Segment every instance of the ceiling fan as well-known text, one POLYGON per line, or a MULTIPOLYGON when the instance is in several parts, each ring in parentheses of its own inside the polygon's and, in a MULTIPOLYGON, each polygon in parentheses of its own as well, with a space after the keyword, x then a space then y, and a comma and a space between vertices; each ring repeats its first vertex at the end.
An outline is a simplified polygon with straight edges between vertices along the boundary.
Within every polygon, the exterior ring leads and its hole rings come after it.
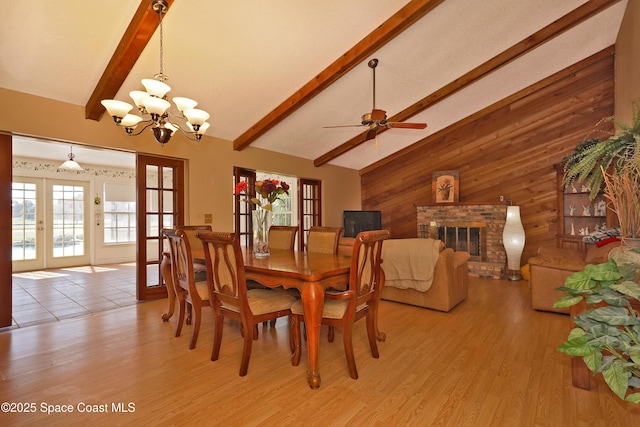
POLYGON ((387 120, 386 110, 376 109, 375 96, 375 70, 379 62, 376 58, 369 60, 368 65, 373 71, 373 107, 371 112, 362 115, 362 119, 361 124, 355 125, 324 126, 326 128, 355 127, 365 126, 369 127, 364 141, 370 140, 376 138, 376 144, 378 130, 382 127, 391 128, 423 129, 427 127, 426 123, 389 122, 387 120))

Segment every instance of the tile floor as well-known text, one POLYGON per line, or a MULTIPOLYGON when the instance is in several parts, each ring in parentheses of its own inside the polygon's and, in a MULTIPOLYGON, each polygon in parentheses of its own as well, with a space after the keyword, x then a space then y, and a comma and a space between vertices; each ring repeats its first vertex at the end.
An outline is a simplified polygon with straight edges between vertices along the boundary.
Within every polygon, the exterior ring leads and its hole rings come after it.
POLYGON ((13 317, 12 328, 21 327, 75 317, 85 316, 92 313, 135 304, 136 300, 136 264, 132 263, 74 267, 17 273, 13 273, 13 317))

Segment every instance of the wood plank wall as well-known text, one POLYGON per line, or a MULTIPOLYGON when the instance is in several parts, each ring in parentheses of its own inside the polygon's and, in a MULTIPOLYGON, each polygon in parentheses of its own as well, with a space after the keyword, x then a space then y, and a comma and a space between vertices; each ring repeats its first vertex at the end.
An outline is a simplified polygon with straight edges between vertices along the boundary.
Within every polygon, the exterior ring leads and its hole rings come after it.
POLYGON ((466 119, 411 146, 391 158, 385 159, 361 171, 362 197, 362 210, 381 210, 383 227, 391 229, 393 238, 417 237, 416 205, 431 204, 431 180, 433 171, 458 170, 460 181, 459 203, 481 203, 498 204, 501 195, 521 207, 521 214, 526 236, 526 244, 522 258, 523 265, 542 245, 556 245, 557 219, 557 196, 555 164, 560 163, 564 156, 572 152, 577 144, 592 133, 595 126, 601 119, 614 114, 614 50, 612 46, 466 119))

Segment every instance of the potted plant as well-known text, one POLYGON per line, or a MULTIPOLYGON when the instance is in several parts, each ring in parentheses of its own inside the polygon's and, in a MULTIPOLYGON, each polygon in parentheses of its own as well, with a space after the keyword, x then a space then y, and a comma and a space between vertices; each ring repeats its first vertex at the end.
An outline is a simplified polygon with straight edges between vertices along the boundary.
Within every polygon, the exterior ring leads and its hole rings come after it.
MULTIPOLYGON (((611 258, 608 262, 595 265, 587 265, 585 269, 568 277, 564 287, 557 288, 568 293, 553 304, 556 308, 573 306, 585 301, 586 305, 593 307, 572 318, 577 326, 569 332, 569 338, 556 349, 573 357, 582 357, 587 367, 595 374, 601 373, 606 383, 619 398, 638 404, 640 403, 640 318, 638 303, 640 296, 639 273, 638 264, 633 261, 624 261, 619 265, 611 258)), ((637 251, 636 255, 640 253, 639 248, 628 252, 637 251)))
POLYGON ((604 193, 606 198, 610 201, 610 206, 618 218, 622 237, 626 245, 640 247, 640 150, 636 150, 634 157, 624 164, 617 173, 611 173, 603 172, 605 187, 604 193))
POLYGON ((640 169, 640 100, 635 100, 633 104, 632 122, 630 126, 612 117, 603 120, 603 122, 614 122, 616 130, 613 134, 604 139, 591 138, 584 141, 577 146, 574 152, 565 158, 564 165, 564 183, 567 188, 576 180, 583 182, 590 190, 590 197, 593 201, 604 184, 605 197, 610 201, 609 207, 617 214, 620 226, 620 234, 623 239, 640 238, 640 177, 638 173, 640 169))

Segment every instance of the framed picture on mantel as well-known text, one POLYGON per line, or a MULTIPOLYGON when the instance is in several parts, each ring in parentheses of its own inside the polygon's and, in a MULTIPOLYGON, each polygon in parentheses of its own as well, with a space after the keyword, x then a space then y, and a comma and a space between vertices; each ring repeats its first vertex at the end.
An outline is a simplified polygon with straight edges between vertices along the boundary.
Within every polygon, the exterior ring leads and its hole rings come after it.
POLYGON ((432 203, 453 203, 459 201, 459 172, 456 170, 450 170, 446 171, 439 171, 433 172, 432 185, 432 203))

